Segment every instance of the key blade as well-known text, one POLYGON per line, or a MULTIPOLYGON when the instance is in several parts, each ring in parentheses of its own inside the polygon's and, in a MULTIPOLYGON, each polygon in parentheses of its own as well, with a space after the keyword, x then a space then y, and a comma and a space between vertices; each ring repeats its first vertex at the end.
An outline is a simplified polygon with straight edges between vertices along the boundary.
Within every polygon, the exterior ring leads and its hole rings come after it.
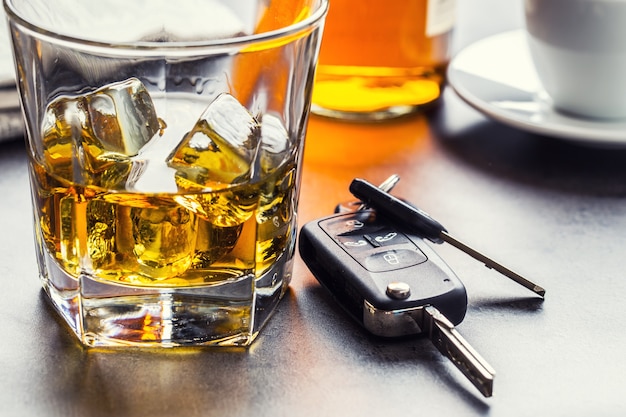
POLYGON ((528 289, 544 298, 546 290, 539 286, 452 237, 441 224, 427 213, 420 209, 399 199, 362 179, 355 178, 350 185, 350 191, 365 204, 373 208, 379 213, 398 225, 405 228, 434 243, 438 244, 446 242, 469 255, 528 289))
POLYGON ((486 256, 453 237, 444 230, 441 234, 442 240, 467 254, 477 260, 485 264, 489 268, 493 269, 511 279, 517 283, 534 292, 544 298, 546 292, 544 288, 532 282, 492 259, 486 256))
POLYGON ((399 181, 400 179, 399 175, 395 174, 393 174, 390 176, 377 187, 386 192, 390 192, 395 186, 399 181))
POLYGON ((446 317, 433 306, 426 306, 424 309, 424 329, 432 342, 443 355, 446 356, 485 397, 491 397, 493 393, 493 387, 495 371, 485 360, 460 334, 446 317))

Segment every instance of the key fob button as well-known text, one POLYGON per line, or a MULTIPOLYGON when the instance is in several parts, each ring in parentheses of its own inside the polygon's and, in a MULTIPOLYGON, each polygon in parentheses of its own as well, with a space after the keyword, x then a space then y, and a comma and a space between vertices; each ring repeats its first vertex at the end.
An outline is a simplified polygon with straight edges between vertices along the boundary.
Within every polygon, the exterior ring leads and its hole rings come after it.
POLYGON ((362 263, 365 268, 371 272, 384 272, 396 270, 413 266, 427 261, 427 257, 417 248, 413 250, 403 249, 392 249, 383 251, 379 251, 364 258, 362 263))
POLYGON ((365 235, 364 236, 374 247, 387 246, 398 245, 402 244, 411 243, 404 234, 388 229, 384 229, 379 232, 365 235))
POLYGON ((361 250, 366 250, 371 248, 371 245, 363 236, 357 235, 353 236, 343 236, 337 237, 337 239, 346 251, 347 250, 349 253, 354 252, 361 250))
POLYGON ((337 218, 333 218, 322 220, 318 225, 331 236, 343 236, 362 235, 368 233, 375 233, 383 227, 373 222, 373 216, 371 212, 357 212, 348 217, 345 216, 337 218))

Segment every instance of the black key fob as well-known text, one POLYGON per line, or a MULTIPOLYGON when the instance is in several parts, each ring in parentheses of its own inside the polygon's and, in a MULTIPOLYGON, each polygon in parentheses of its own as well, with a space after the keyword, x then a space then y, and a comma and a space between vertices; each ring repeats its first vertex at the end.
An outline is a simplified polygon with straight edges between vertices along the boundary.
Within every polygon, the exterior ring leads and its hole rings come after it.
POLYGON ((401 231, 371 210, 364 210, 338 214, 306 223, 301 230, 299 240, 299 252, 305 263, 322 286, 326 288, 345 310, 370 332, 375 335, 385 337, 397 337, 429 332, 422 328, 423 309, 428 306, 434 306, 455 326, 463 320, 467 307, 467 295, 464 285, 447 265, 421 237, 401 231))

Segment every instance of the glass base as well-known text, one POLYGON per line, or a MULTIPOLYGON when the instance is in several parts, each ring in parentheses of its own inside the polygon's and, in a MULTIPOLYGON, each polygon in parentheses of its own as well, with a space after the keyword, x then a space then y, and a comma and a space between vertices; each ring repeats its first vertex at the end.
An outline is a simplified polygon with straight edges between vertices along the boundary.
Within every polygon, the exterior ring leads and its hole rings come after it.
POLYGON ((249 275, 214 285, 178 288, 152 288, 128 286, 97 279, 84 274, 77 279, 68 275, 58 267, 49 255, 45 255, 45 271, 42 275, 43 287, 55 308, 84 345, 95 347, 132 346, 151 347, 200 346, 247 346, 251 344, 269 318, 285 292, 291 276, 292 260, 285 256, 257 280, 249 275))

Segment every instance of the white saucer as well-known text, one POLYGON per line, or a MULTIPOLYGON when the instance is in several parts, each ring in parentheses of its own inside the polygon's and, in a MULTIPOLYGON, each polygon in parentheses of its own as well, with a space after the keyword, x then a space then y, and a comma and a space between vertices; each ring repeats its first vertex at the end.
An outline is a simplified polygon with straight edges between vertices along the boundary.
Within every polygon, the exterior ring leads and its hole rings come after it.
POLYGON ((496 35, 479 41, 467 47, 452 59, 448 71, 449 84, 461 98, 481 112, 501 122, 517 128, 535 133, 554 136, 600 146, 626 146, 626 119, 612 120, 600 120, 579 118, 555 111, 549 99, 541 87, 531 60, 524 30, 517 30, 496 35))

